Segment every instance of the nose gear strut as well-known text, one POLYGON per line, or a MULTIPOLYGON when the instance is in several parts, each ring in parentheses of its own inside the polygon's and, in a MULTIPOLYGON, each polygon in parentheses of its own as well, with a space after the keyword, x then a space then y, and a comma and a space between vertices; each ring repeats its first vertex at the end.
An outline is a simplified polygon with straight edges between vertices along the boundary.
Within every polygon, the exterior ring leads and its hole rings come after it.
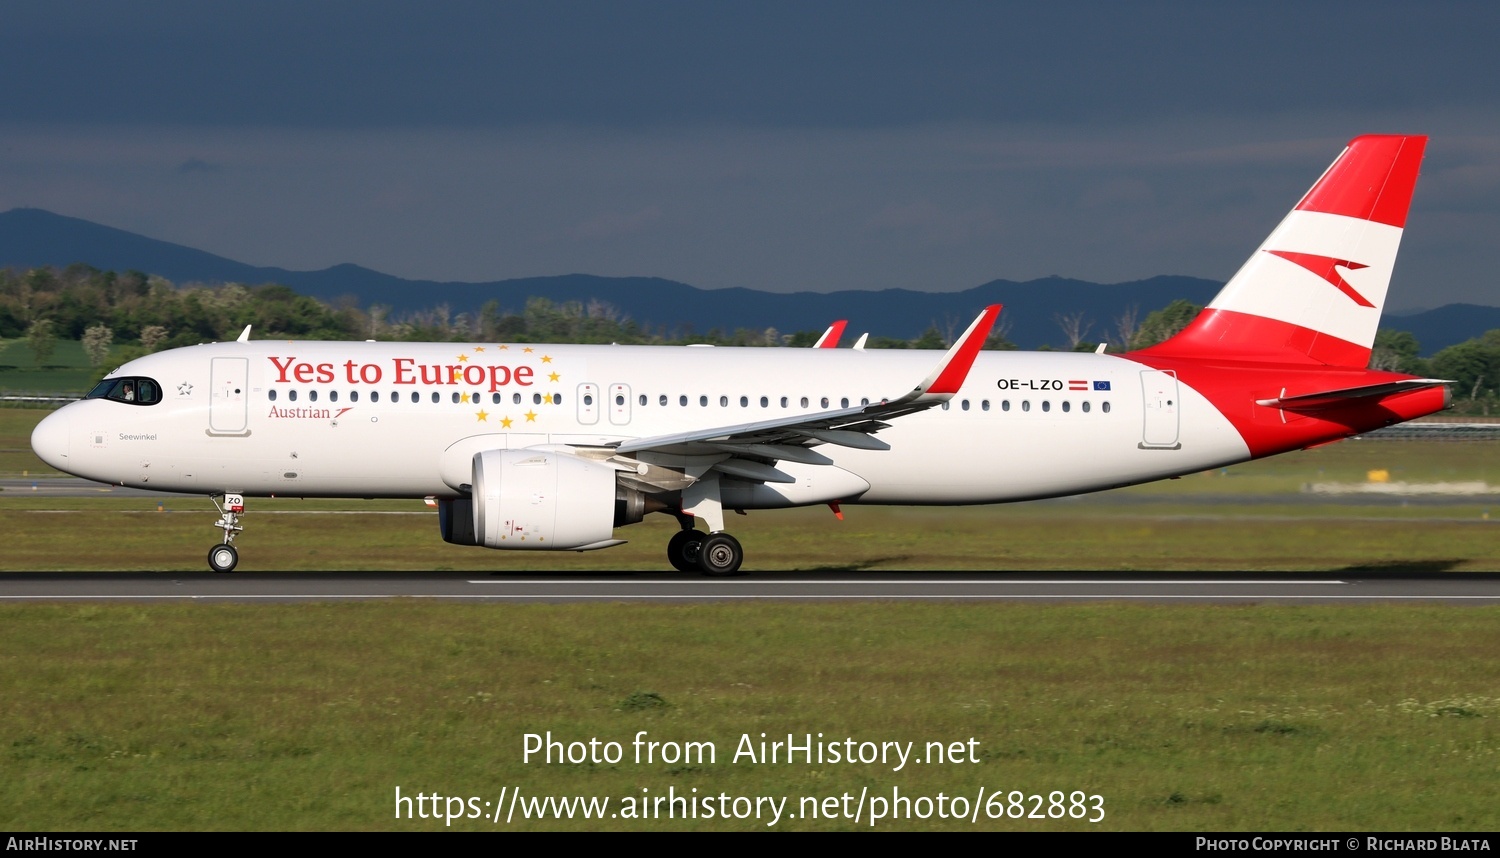
POLYGON ((233 542, 237 534, 243 531, 243 526, 239 523, 244 512, 244 500, 241 494, 226 492, 223 496, 224 502, 221 506, 217 496, 209 496, 220 513, 220 519, 213 524, 224 531, 224 541, 211 549, 208 555, 208 563, 212 571, 222 573, 232 572, 238 561, 238 552, 233 546, 233 542))

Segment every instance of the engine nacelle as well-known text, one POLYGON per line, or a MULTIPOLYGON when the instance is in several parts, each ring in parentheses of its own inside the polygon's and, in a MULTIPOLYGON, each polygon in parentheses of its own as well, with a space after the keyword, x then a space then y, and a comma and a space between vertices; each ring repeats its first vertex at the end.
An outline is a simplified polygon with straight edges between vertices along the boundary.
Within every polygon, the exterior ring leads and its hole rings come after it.
MULTIPOLYGON (((474 454, 472 489, 472 534, 461 534, 461 528, 444 526, 445 540, 451 535, 474 540, 466 543, 499 549, 544 550, 584 550, 621 544, 611 538, 613 527, 640 521, 647 504, 640 492, 618 488, 614 470, 606 465, 556 451, 526 450, 487 450, 474 454)), ((446 520, 452 522, 461 505, 455 501, 446 520)))

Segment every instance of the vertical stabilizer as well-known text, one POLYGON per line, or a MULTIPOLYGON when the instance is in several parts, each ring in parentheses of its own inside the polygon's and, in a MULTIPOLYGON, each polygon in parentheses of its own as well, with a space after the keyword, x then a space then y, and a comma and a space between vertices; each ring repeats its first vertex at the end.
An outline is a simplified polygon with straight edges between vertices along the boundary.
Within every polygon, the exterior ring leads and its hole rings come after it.
POLYGON ((1355 138, 1304 197, 1194 321, 1178 335, 1141 353, 1166 357, 1301 363, 1363 368, 1367 366, 1427 140, 1426 136, 1370 135, 1355 138))

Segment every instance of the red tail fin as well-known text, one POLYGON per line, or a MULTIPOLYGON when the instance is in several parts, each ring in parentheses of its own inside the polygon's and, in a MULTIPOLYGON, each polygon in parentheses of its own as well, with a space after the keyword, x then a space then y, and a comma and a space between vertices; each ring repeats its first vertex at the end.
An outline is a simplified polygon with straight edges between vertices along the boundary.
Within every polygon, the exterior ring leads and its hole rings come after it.
POLYGON ((1141 353, 1169 357, 1319 364, 1361 368, 1367 366, 1427 139, 1422 136, 1367 135, 1356 138, 1198 317, 1178 335, 1141 353))

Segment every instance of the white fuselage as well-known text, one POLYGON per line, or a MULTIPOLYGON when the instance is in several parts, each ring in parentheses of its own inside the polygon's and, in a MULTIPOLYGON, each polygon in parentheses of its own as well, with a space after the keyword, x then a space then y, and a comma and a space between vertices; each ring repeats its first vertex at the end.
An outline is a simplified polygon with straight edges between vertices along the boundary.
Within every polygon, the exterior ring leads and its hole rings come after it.
MULTIPOLYGON (((143 357, 110 374, 155 379, 162 399, 149 406, 96 398, 65 406, 38 426, 33 445, 45 460, 68 473, 126 486, 208 494, 368 497, 455 497, 466 492, 474 452, 553 445, 591 449, 635 438, 738 425, 900 397, 938 363, 939 352, 892 350, 253 341, 210 344, 143 357)), ((1251 454, 1238 432, 1208 401, 1172 375, 1117 356, 1072 353, 981 352, 958 393, 944 406, 893 420, 875 435, 888 451, 822 444, 815 448, 834 465, 778 464, 799 482, 770 495, 742 495, 725 505, 753 508, 839 500, 879 504, 965 504, 999 502, 1081 493, 1186 473, 1247 459, 1251 454)))

